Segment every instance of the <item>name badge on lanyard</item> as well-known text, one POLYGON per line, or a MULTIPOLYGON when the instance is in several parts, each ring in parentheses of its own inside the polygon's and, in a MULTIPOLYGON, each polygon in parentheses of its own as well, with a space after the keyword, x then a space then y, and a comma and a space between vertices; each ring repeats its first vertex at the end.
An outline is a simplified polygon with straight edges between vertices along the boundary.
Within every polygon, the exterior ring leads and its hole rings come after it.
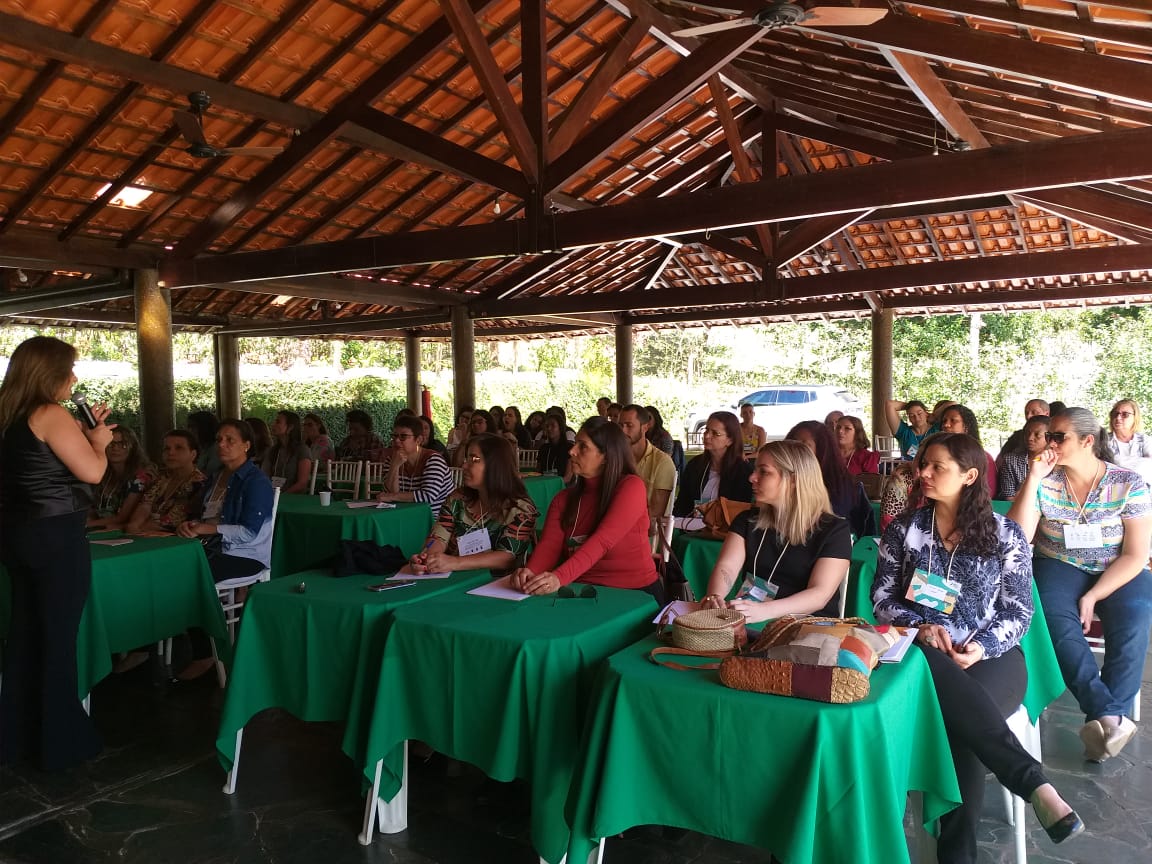
POLYGON ((468 556, 492 550, 491 538, 487 529, 479 528, 457 537, 457 547, 459 556, 468 556))
POLYGON ((960 593, 961 586, 959 582, 928 571, 922 568, 916 568, 905 598, 922 606, 951 615, 960 593))
POLYGON ((1104 544, 1101 527, 1099 524, 1077 523, 1063 525, 1065 547, 1069 549, 1091 549, 1102 548, 1104 544))
POLYGON ((757 577, 747 571, 744 575, 744 580, 738 595, 738 599, 749 599, 760 602, 767 600, 775 599, 779 590, 779 586, 760 577, 757 577))

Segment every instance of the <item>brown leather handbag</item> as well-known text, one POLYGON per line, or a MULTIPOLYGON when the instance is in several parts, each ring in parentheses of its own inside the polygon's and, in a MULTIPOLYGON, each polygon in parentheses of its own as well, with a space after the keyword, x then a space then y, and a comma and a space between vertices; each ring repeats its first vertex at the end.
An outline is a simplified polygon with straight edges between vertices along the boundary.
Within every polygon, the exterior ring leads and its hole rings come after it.
POLYGON ((721 497, 713 501, 700 505, 698 509, 704 522, 704 528, 698 533, 710 536, 717 539, 723 539, 730 531, 732 523, 739 514, 751 509, 752 504, 721 497))

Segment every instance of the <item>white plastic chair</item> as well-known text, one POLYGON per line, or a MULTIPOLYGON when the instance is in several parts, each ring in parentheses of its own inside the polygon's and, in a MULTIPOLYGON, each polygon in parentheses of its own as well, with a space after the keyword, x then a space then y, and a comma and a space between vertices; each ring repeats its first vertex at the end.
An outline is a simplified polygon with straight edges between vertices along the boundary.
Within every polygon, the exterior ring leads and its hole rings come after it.
POLYGON ((538 452, 533 449, 518 449, 518 468, 521 473, 536 471, 538 466, 538 452))
MULTIPOLYGON (((257 583, 270 581, 271 576, 270 569, 266 568, 251 576, 233 578, 216 583, 216 589, 224 612, 230 643, 234 645, 236 628, 247 597, 246 590, 242 594, 240 589, 246 589, 257 583)), ((213 650, 219 686, 225 689, 227 681, 226 671, 213 642, 213 650)), ((275 524, 281 490, 277 488, 274 492, 274 498, 272 514, 273 536, 275 532, 275 524)))
MULTIPOLYGON (((1015 857, 1016 864, 1027 864, 1027 831, 1025 825, 1025 801, 1002 788, 1008 823, 1013 826, 1015 857)), ((1039 762, 1041 758, 1041 740, 1038 724, 1031 721, 1026 708, 1022 705, 1006 721, 1008 726, 1024 748, 1039 762)))
MULTIPOLYGON (((1105 654, 1105 638, 1101 635, 1092 635, 1093 632, 1099 629, 1097 626, 1100 620, 1097 615, 1093 617, 1093 627, 1086 639, 1092 652, 1102 656, 1105 654)), ((1133 702, 1132 718, 1133 722, 1140 722, 1140 692, 1138 689, 1133 702)))
POLYGON ((390 463, 368 461, 364 463, 363 500, 371 500, 377 492, 385 492, 385 481, 390 467, 390 463))
POLYGON ((314 459, 311 462, 311 473, 308 494, 312 495, 316 494, 316 486, 318 477, 320 460, 314 459))
POLYGON ((329 485, 334 493, 349 493, 354 501, 358 497, 360 486, 360 481, 365 464, 361 461, 338 461, 328 460, 326 464, 326 473, 329 485))

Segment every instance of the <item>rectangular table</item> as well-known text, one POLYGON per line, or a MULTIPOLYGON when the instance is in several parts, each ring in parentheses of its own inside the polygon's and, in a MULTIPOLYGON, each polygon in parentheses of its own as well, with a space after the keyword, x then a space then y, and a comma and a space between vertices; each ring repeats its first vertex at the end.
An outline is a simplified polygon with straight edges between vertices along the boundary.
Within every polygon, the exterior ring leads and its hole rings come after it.
POLYGON ((549 594, 516 602, 467 595, 461 590, 396 610, 384 651, 364 770, 369 781, 378 778, 381 800, 397 798, 403 783, 403 744, 410 739, 421 740, 442 753, 473 764, 498 781, 525 780, 532 786, 531 832, 533 845, 544 861, 559 864, 570 842, 564 811, 596 667, 605 657, 652 632, 657 609, 652 597, 643 591, 597 587, 597 599, 559 599, 549 594))
MULTIPOLYGON (((112 653, 129 651, 176 635, 194 626, 204 629, 215 641, 222 661, 231 658, 231 648, 222 610, 203 548, 198 541, 173 536, 169 537, 135 537, 130 544, 115 546, 92 545, 92 587, 79 624, 77 646, 79 697, 83 699, 112 669, 112 653)), ((0 567, 0 635, 8 632, 10 590, 7 573, 0 567)), ((119 532, 105 532, 97 538, 121 537, 119 532)))
POLYGON ((243 727, 258 713, 273 706, 283 708, 302 720, 345 723, 344 751, 358 764, 362 764, 367 718, 363 714, 373 706, 375 690, 365 693, 365 688, 374 687, 393 610, 449 592, 467 589, 491 579, 487 571, 464 571, 442 580, 419 581, 413 586, 375 593, 365 587, 383 581, 379 575, 356 575, 337 579, 327 571, 305 571, 288 578, 260 584, 251 589, 245 608, 216 743, 219 760, 229 773, 226 792, 234 792, 243 727), (296 586, 304 582, 305 593, 297 593, 296 586))
POLYGON ((432 511, 425 503, 400 503, 395 508, 379 509, 373 507, 351 508, 344 501, 334 501, 327 507, 321 507, 318 496, 298 495, 285 495, 280 498, 272 547, 271 568, 273 578, 326 566, 340 553, 340 540, 369 540, 381 545, 396 545, 408 556, 418 553, 432 526, 432 511))
POLYGON ((911 791, 923 792, 924 820, 934 819, 961 803, 946 733, 926 661, 916 650, 900 664, 881 667, 872 674, 870 695, 859 703, 839 705, 732 690, 721 685, 716 671, 678 671, 652 664, 646 656, 660 641, 650 638, 610 656, 597 683, 582 752, 569 803, 572 836, 568 861, 583 863, 599 839, 644 824, 670 825, 768 849, 783 862, 818 862, 824 864, 886 864, 909 861, 903 826, 906 796, 911 791))

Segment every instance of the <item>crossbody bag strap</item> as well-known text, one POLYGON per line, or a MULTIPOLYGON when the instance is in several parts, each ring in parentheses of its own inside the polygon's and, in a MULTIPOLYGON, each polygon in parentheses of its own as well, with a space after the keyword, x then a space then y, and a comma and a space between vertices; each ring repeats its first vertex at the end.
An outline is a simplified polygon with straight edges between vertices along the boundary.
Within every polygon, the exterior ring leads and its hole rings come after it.
POLYGON ((652 649, 648 656, 652 663, 672 669, 687 671, 720 669, 720 660, 733 656, 734 652, 727 651, 709 652, 696 652, 681 648, 664 646, 652 649), (696 665, 688 665, 665 659, 668 655, 677 656, 685 656, 699 658, 717 658, 716 662, 704 663, 696 665))

